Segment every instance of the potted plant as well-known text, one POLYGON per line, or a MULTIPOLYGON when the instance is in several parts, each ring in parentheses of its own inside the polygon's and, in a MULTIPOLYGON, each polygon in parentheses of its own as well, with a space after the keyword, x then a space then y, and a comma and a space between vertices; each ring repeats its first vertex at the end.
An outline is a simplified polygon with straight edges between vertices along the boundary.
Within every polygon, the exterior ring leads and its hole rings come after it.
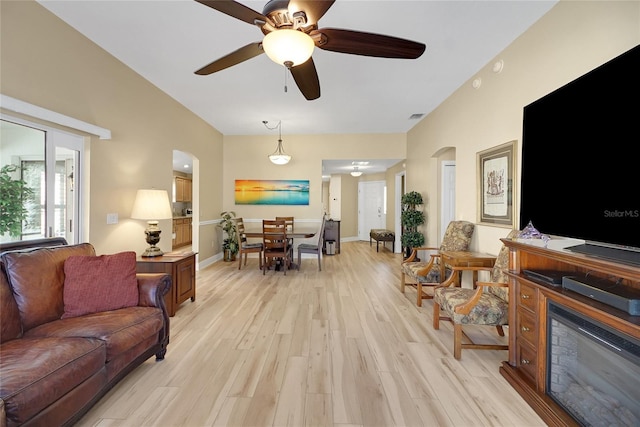
POLYGON ((16 165, 10 164, 3 166, 0 170, 0 235, 4 235, 8 233, 12 238, 17 238, 21 236, 23 223, 28 218, 28 211, 25 206, 27 201, 31 200, 33 196, 33 190, 27 186, 27 183, 21 179, 14 179, 15 173, 21 168, 16 165))
POLYGON ((217 226, 224 231, 225 235, 223 241, 224 261, 234 261, 239 250, 239 245, 237 237, 237 231, 235 219, 236 215, 234 211, 225 211, 221 213, 221 221, 217 226))
POLYGON ((401 241, 403 249, 405 247, 405 257, 409 257, 413 248, 422 246, 425 241, 424 235, 417 230, 417 227, 425 223, 425 213, 417 208, 423 204, 423 199, 420 193, 413 191, 404 194, 401 199, 402 207, 401 219, 402 231, 401 241))

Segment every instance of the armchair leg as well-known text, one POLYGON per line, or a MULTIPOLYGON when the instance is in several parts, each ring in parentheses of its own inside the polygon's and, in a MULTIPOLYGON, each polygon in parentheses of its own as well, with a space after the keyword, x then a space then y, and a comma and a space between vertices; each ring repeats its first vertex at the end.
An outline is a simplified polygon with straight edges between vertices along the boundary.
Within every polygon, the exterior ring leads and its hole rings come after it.
POLYGON ((437 330, 439 329, 440 311, 440 305, 436 302, 434 300, 433 309, 433 327, 436 331, 437 330))
POLYGON ((405 275, 403 272, 401 275, 400 291, 404 294, 405 292, 405 285, 406 287, 405 280, 405 275))
POLYGON ((461 358, 462 340, 462 326, 459 324, 454 324, 454 358, 458 360, 462 359, 461 358))
POLYGON ((497 325, 496 327, 498 335, 502 337, 504 337, 505 336, 503 328, 501 325, 497 325))
POLYGON ((422 306, 422 294, 423 296, 422 289, 422 284, 418 279, 417 284, 417 306, 420 307, 422 306))

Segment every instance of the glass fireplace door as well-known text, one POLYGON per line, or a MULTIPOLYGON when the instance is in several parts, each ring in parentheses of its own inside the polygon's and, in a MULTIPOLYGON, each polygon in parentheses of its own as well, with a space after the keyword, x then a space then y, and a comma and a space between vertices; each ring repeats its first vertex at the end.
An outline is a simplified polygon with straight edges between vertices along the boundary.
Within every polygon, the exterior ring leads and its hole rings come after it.
POLYGON ((567 411, 581 424, 587 426, 640 426, 640 340, 617 331, 599 322, 550 301, 548 309, 548 331, 547 394, 567 411))

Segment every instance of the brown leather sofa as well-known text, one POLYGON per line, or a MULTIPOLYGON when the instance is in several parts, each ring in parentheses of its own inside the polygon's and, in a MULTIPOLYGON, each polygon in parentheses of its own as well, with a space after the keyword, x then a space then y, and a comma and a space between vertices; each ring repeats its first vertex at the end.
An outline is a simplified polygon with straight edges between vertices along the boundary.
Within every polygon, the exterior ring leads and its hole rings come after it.
POLYGON ((91 244, 67 245, 64 239, 41 239, 34 241, 20 242, 0 245, 0 383, 0 427, 24 426, 70 426, 76 422, 113 386, 135 368, 154 355, 158 361, 164 358, 169 340, 169 317, 164 304, 164 296, 171 286, 171 277, 165 274, 136 274, 139 296, 138 305, 63 319, 64 262, 70 255, 96 255, 91 244), (37 292, 38 298, 28 297, 34 293, 16 291, 15 282, 28 283, 34 276, 48 277, 38 281, 56 288, 56 292, 37 292), (38 321, 49 316, 48 321, 38 321))

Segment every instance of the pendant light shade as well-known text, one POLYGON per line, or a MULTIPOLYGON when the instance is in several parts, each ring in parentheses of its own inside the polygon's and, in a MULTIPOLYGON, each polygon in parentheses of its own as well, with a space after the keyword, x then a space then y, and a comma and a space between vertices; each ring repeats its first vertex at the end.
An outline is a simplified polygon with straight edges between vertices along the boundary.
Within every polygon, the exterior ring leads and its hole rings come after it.
POLYGON ((287 164, 291 160, 291 156, 285 153, 282 146, 282 141, 283 140, 279 139, 276 151, 268 156, 271 162, 277 165, 282 165, 287 164))
POLYGON ((301 31, 290 29, 281 29, 270 32, 266 35, 261 43, 264 51, 271 60, 280 65, 283 65, 289 68, 299 65, 307 61, 311 57, 314 47, 313 39, 308 35, 301 31))
POLYGON ((363 173, 361 170, 360 172, 358 168, 357 165, 351 173, 350 171, 351 176, 356 177, 358 177, 362 175, 363 173))
POLYGON ((285 165, 290 161, 292 157, 284 152, 283 145, 282 147, 281 121, 279 121, 276 127, 271 128, 267 125, 268 121, 263 121, 263 123, 268 129, 272 130, 277 127, 279 131, 279 135, 278 144, 275 152, 269 155, 269 159, 273 164, 280 165, 285 165))

